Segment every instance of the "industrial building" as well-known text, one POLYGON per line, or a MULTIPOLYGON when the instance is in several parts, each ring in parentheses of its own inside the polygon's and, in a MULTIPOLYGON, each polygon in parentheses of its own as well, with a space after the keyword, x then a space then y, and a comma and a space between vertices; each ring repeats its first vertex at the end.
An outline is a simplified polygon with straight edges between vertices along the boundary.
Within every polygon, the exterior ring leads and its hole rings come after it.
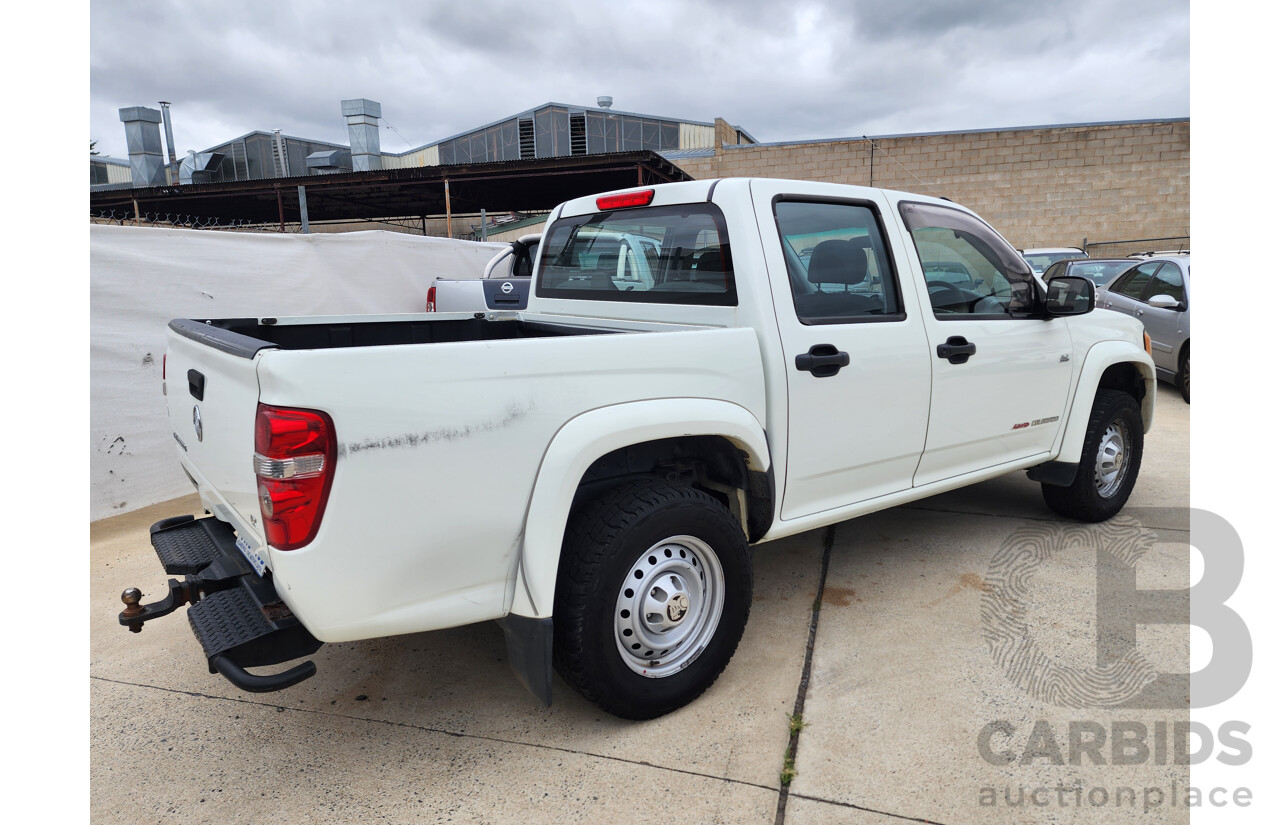
MULTIPOLYGON (((172 132, 167 113, 139 106, 119 110, 125 124, 132 167, 137 170, 131 179, 107 178, 104 167, 118 168, 125 161, 93 157, 91 185, 130 183, 139 186, 240 181, 334 173, 605 154, 647 150, 664 155, 713 150, 717 126, 712 122, 697 122, 612 110, 612 98, 600 97, 596 108, 551 102, 453 136, 399 154, 380 150, 381 103, 365 99, 342 100, 341 111, 348 124, 349 146, 263 131, 254 131, 178 160, 172 146, 172 132), (168 162, 164 162, 160 144, 160 124, 164 122, 169 145, 168 162)), ((739 142, 755 143, 744 130, 738 129, 739 142)))
POLYGON ((91 157, 91 215, 185 212, 200 215, 217 226, 277 224, 282 232, 307 223, 307 206, 320 207, 329 229, 368 228, 370 220, 405 231, 470 237, 477 221, 454 216, 546 211, 550 194, 570 197, 610 188, 663 181, 751 175, 874 185, 948 197, 981 212, 1018 246, 1074 246, 1124 241, 1189 239, 1190 207, 1190 121, 1186 118, 1015 127, 948 132, 759 143, 744 129, 719 118, 704 122, 613 110, 611 97, 600 97, 595 107, 548 103, 402 153, 383 152, 380 145, 381 103, 365 99, 342 100, 340 110, 348 125, 348 146, 258 130, 181 159, 175 157, 168 112, 141 107, 120 109, 130 151, 127 179, 122 160, 91 157), (159 137, 162 121, 169 141, 167 161, 159 137))

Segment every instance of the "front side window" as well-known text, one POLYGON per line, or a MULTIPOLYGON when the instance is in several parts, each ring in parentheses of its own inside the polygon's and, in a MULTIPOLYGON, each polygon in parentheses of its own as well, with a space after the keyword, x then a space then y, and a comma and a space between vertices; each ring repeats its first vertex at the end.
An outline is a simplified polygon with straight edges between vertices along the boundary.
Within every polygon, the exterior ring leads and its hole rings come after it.
POLYGON ((833 202, 809 202, 785 200, 776 202, 774 209, 798 319, 805 324, 839 323, 856 320, 895 320, 903 317, 897 285, 875 211, 861 204, 833 202))
POLYGON ((722 212, 711 203, 611 211, 557 220, 546 233, 536 279, 535 295, 547 297, 646 303, 670 303, 733 306, 737 303, 730 248, 722 212))
POLYGON ((1035 292, 1031 267, 1009 244, 984 222, 961 210, 929 204, 902 202, 899 209, 910 232, 920 259, 931 306, 936 318, 947 319, 979 316, 988 317, 1024 317, 1035 309, 1035 292))

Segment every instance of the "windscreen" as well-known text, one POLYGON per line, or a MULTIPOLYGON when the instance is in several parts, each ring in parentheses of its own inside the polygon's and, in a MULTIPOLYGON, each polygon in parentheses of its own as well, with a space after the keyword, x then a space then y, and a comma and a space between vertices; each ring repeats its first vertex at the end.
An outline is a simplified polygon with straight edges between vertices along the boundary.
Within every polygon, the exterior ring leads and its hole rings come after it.
POLYGON ((610 211, 558 220, 546 233, 536 279, 535 295, 546 298, 566 298, 644 303, 670 303, 732 306, 737 304, 730 248, 721 211, 712 204, 696 204, 610 211))

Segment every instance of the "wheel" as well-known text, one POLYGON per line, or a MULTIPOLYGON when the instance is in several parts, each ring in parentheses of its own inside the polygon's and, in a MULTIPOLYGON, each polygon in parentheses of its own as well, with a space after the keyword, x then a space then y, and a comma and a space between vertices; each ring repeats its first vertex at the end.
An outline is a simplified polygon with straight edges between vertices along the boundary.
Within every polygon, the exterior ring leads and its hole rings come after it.
POLYGON ((583 696, 611 714, 628 719, 653 719, 689 703, 713 684, 734 653, 749 615, 753 581, 748 546, 740 524, 719 501, 696 489, 649 480, 619 484, 585 505, 572 517, 563 545, 554 606, 554 661, 559 674, 583 696))
POLYGON ((1103 521, 1115 515, 1127 502, 1139 473, 1143 448, 1143 424, 1137 401, 1128 394, 1117 390, 1099 389, 1095 399, 1076 476, 1071 486, 1063 487, 1042 484, 1042 494, 1047 505, 1061 515, 1087 522, 1103 521))
POLYGON ((1189 361, 1190 352, 1188 344, 1184 349, 1179 361, 1179 365, 1178 370, 1175 376, 1175 385, 1180 391, 1185 402, 1190 404, 1189 361))

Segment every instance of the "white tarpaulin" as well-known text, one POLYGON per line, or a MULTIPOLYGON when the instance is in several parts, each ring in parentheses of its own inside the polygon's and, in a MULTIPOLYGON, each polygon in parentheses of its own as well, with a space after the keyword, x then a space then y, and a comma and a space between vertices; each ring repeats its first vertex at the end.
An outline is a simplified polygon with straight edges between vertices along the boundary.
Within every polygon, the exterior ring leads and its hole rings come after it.
POLYGON ((384 231, 325 234, 248 233, 90 225, 91 398, 91 521, 191 493, 191 485, 178 466, 161 389, 161 368, 168 322, 175 318, 207 318, 404 313, 423 312, 428 288, 436 277, 479 278, 487 261, 506 245, 424 237, 384 231))

